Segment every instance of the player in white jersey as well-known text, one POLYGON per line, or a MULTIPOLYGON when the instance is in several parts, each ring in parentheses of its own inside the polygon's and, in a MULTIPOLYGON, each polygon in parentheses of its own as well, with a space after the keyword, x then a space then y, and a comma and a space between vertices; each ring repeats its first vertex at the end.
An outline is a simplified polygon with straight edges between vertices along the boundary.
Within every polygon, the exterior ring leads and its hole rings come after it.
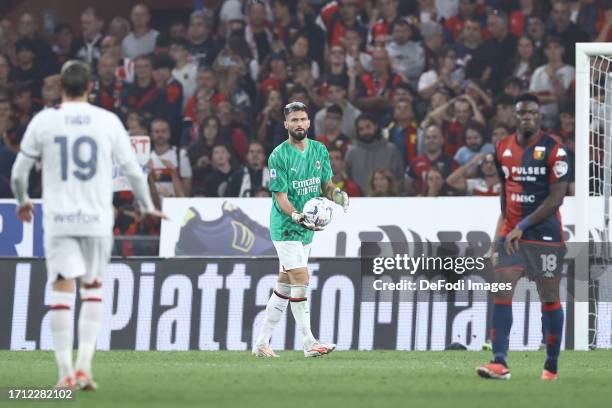
POLYGON ((31 120, 21 144, 21 149, 12 169, 11 186, 18 203, 17 217, 24 222, 31 222, 34 212, 34 208, 27 194, 29 172, 36 161, 42 161, 44 245, 48 280, 52 285, 50 323, 59 375, 57 387, 78 388, 94 391, 97 387, 92 377, 91 367, 97 336, 104 317, 102 302, 102 278, 110 258, 112 246, 112 229, 114 221, 112 177, 113 160, 119 165, 128 178, 144 213, 157 217, 166 218, 153 205, 146 180, 132 150, 128 135, 118 117, 113 113, 89 104, 88 95, 91 90, 90 66, 80 61, 68 61, 61 69, 63 101, 60 107, 44 109, 31 120), (73 330, 72 312, 76 278, 80 278, 80 295, 82 303, 78 323, 78 350, 76 364, 72 364, 73 330))

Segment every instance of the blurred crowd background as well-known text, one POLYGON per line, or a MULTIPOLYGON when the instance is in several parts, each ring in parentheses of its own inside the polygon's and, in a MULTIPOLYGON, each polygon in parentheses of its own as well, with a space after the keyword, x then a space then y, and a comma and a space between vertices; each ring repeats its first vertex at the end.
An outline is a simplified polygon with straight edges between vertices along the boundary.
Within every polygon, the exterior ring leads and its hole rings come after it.
MULTIPOLYGON (((59 105, 61 94, 58 72, 65 61, 76 57, 90 63, 95 76, 90 102, 119 114, 131 136, 147 135, 151 138, 152 158, 148 164, 150 186, 159 204, 165 197, 269 197, 267 155, 286 138, 281 108, 291 100, 306 103, 312 120, 308 136, 328 146, 336 184, 353 196, 410 196, 497 195, 500 187, 492 155, 496 141, 514 132, 513 100, 526 90, 540 97, 543 128, 564 143, 571 154, 574 147, 574 43, 612 40, 612 2, 593 0, 336 0, 238 0, 212 1, 196 0, 183 13, 155 24, 155 11, 144 4, 135 4, 127 15, 103 16, 93 7, 82 8, 78 21, 62 21, 62 9, 55 9, 51 23, 43 12, 26 12, 11 18, 0 18, 0 197, 10 198, 10 170, 28 122, 39 110, 59 105)), ((130 192, 116 192, 117 234, 159 234, 158 226, 138 219, 130 192)), ((32 172, 31 196, 40 197, 40 173, 32 172)))

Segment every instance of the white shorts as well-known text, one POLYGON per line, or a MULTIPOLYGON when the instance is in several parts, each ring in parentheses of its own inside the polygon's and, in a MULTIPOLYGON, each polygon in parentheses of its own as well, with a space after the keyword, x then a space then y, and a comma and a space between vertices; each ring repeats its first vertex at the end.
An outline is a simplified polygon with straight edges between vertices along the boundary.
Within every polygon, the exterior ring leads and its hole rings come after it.
POLYGON ((57 236, 44 239, 44 246, 48 279, 51 283, 57 281, 60 276, 65 279, 71 279, 81 277, 82 282, 90 284, 96 281, 102 282, 104 273, 109 262, 112 250, 113 241, 113 237, 86 237, 57 236))
POLYGON ((279 258, 279 265, 280 263, 279 271, 282 272, 298 268, 306 268, 308 263, 308 259, 311 247, 311 244, 304 244, 300 241, 272 241, 275 247, 279 258))

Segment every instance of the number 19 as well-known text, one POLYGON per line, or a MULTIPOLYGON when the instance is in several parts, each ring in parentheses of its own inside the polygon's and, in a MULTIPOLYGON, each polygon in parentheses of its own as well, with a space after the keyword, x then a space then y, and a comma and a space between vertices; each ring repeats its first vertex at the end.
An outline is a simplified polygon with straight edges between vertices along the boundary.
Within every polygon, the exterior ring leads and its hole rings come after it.
MULTIPOLYGON (((95 176, 97 169, 97 144, 95 140, 88 136, 80 136, 75 141, 71 148, 72 160, 77 168, 72 173, 76 178, 82 181, 86 181, 89 180, 95 176), (81 145, 85 145, 89 146, 86 150, 88 154, 85 159, 81 158, 81 145)), ((53 141, 59 145, 61 158, 61 171, 62 181, 66 181, 68 177, 68 141, 66 136, 56 136, 53 141)))

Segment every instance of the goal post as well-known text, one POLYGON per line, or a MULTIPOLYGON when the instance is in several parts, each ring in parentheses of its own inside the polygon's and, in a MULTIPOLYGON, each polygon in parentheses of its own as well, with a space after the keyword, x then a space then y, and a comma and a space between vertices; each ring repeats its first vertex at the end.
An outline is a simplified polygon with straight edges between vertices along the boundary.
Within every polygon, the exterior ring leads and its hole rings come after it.
POLYGON ((609 247, 609 215, 612 162, 611 158, 612 130, 612 43, 576 43, 575 138, 575 242, 584 247, 575 258, 574 302, 574 349, 585 350, 592 346, 592 341, 599 333, 597 325, 599 318, 596 300, 590 305, 589 301, 593 292, 591 274, 597 262, 601 261, 602 267, 608 265, 610 258, 608 251, 609 247), (588 245, 590 241, 598 245, 588 245))

